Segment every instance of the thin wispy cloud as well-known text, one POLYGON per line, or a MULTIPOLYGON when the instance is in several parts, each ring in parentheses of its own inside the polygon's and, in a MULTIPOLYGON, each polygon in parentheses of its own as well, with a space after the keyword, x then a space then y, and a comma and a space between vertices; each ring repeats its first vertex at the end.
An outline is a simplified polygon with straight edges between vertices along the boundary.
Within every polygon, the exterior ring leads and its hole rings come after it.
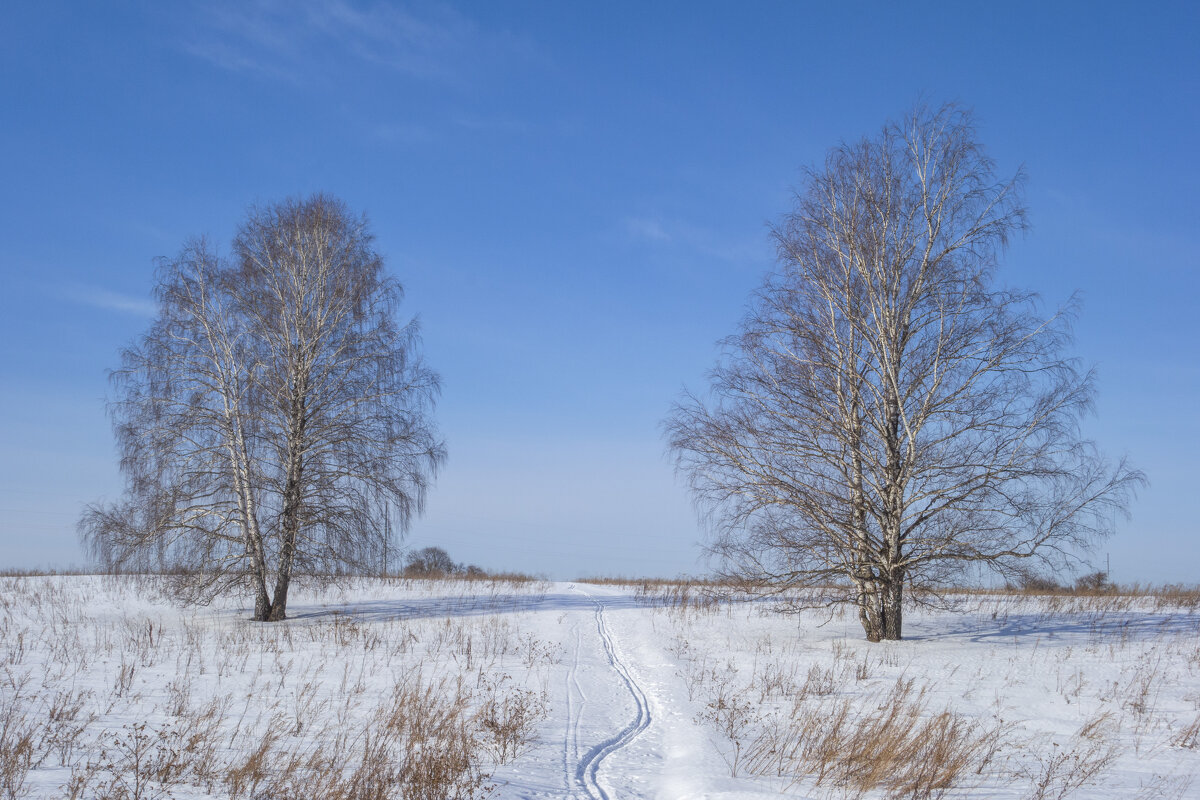
POLYGON ((507 58, 531 55, 529 43, 508 33, 487 31, 453 8, 422 6, 420 12, 392 4, 363 5, 337 0, 333 2, 256 0, 204 6, 182 43, 183 50, 228 71, 256 73, 260 76, 299 83, 334 78, 350 64, 371 65, 419 79, 455 83, 464 81, 470 71, 507 58))
POLYGON ((379 141, 394 144, 417 145, 433 141, 436 137, 431 129, 427 126, 413 123, 382 123, 367 126, 367 130, 372 139, 379 141))
POLYGON ((71 302, 105 310, 147 318, 152 318, 157 312, 157 305, 150 299, 130 296, 102 288, 80 284, 73 284, 63 288, 60 293, 71 302))
POLYGON ((527 120, 505 115, 494 115, 460 114, 454 119, 454 123, 461 128, 472 131, 488 133, 513 134, 523 134, 528 133, 533 129, 533 125, 527 120))
POLYGON ((744 266, 759 268, 770 261, 771 251, 765 234, 753 237, 745 235, 730 236, 719 230, 678 220, 664 221, 655 217, 629 217, 624 220, 625 234, 633 240, 663 246, 668 245, 699 256, 744 266))
POLYGON ((251 55, 244 49, 232 43, 211 38, 204 38, 183 43, 183 51, 200 58, 222 69, 232 72, 248 72, 257 73, 262 76, 291 82, 296 79, 295 74, 270 64, 268 59, 251 55))
POLYGON ((670 242, 673 237, 667 232, 662 223, 655 219, 645 218, 628 218, 625 222, 626 230, 633 238, 655 242, 670 242))

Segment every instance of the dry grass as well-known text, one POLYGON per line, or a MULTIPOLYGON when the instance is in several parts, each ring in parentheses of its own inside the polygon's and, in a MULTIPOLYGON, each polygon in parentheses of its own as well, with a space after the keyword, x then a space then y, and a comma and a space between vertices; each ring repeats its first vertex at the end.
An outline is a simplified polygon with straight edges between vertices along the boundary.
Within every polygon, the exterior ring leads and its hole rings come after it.
POLYGON ((537 693, 531 690, 504 685, 508 676, 502 676, 501 685, 487 683, 484 688, 484 700, 475 715, 481 728, 481 743, 496 763, 505 764, 518 758, 534 743, 536 723, 548 715, 549 700, 547 692, 537 693))
POLYGON ((0 795, 7 800, 24 796, 26 780, 30 771, 37 763, 36 745, 39 737, 39 727, 22 713, 14 698, 0 706, 0 795))
POLYGON ((1105 736, 1096 735, 1095 722, 1088 722, 1066 747, 1052 742, 1050 752, 1036 755, 1037 768, 1028 774, 1032 782, 1029 800, 1063 800, 1074 795, 1084 787, 1098 782, 1103 771, 1110 766, 1119 754, 1117 747, 1105 736))
POLYGON ((781 775, 794 783, 811 776, 815 786, 830 785, 854 797, 876 790, 889 798, 930 798, 959 787, 986 769, 1003 745, 1006 728, 1002 725, 984 725, 947 708, 929 714, 927 687, 916 687, 913 679, 900 679, 886 692, 859 703, 851 699, 818 694, 798 695, 789 713, 756 736, 747 750, 747 769, 757 774, 781 775))
POLYGON ((1188 724, 1179 730, 1171 739, 1171 746, 1189 749, 1195 749, 1200 747, 1200 714, 1196 714, 1198 715, 1188 724))
POLYGON ((935 645, 948 664, 926 663, 924 642, 871 645, 856 641, 853 615, 838 611, 797 617, 805 626, 789 639, 776 614, 786 603, 722 603, 728 622, 716 622, 705 612, 666 603, 656 619, 673 633, 665 645, 690 700, 698 704, 697 722, 712 733, 731 774, 779 778, 783 786, 850 797, 916 798, 961 795, 991 787, 1039 800, 1086 796, 1090 786, 1104 784, 1117 769, 1124 780, 1137 775, 1130 797, 1184 797, 1191 786, 1191 752, 1200 748, 1200 717, 1181 708, 1181 702, 1200 706, 1196 680, 1200 677, 1200 649, 1196 635, 1196 591, 1182 587, 1124 588, 1117 592, 1012 592, 962 593, 949 599, 961 613, 922 612, 911 619, 939 619, 945 634, 917 626, 916 637, 935 645), (1070 718, 1079 718, 1077 732, 1046 733, 1070 718), (850 639, 819 632, 830 621, 850 639), (1045 701, 1031 709, 1028 699, 1040 692, 1045 701), (713 624, 725 633, 714 640, 713 624), (697 633, 709 644, 696 646, 697 633), (967 662, 954 663, 960 650, 967 662))
MULTIPOLYGON (((489 771, 527 756, 545 714, 562 648, 522 630, 523 604, 535 605, 549 589, 545 582, 486 579, 435 581, 400 578, 323 588, 305 601, 316 614, 279 625, 255 625, 221 609, 178 610, 156 603, 167 583, 139 576, 0 576, 0 800, 21 796, 128 799, 211 794, 246 800, 268 797, 390 798, 479 797, 490 791, 489 771), (412 599, 415 614, 371 602, 371 594, 412 599)), ((733 774, 765 777, 774 785, 855 797, 934 797, 996 786, 1040 800, 1086 794, 1089 785, 1144 762, 1192 764, 1200 745, 1200 641, 1195 634, 1196 592, 1181 587, 1099 594, 966 593, 956 598, 964 614, 946 615, 947 640, 973 649, 978 658, 966 666, 928 664, 924 674, 911 669, 922 642, 868 646, 855 640, 852 616, 780 617, 786 602, 745 602, 722 587, 686 581, 642 581, 631 588, 669 651, 699 721, 712 735, 733 774), (1013 695, 1035 691, 1071 725, 1052 738, 1035 713, 1014 711, 1013 695), (852 634, 844 640, 819 627, 830 618, 852 634), (818 627, 794 630, 792 619, 818 627)), ((1184 796, 1190 783, 1166 768, 1156 767, 1129 790, 1130 797, 1184 796)))
POLYGON ((883 690, 854 693, 849 689, 868 679, 871 666, 849 649, 836 647, 829 662, 811 662, 806 671, 799 668, 797 647, 760 642, 750 675, 743 676, 732 660, 715 661, 710 654, 695 651, 683 638, 672 645, 684 666, 680 673, 691 695, 704 703, 696 721, 719 734, 728 745, 720 749, 732 776, 743 774, 780 778, 791 788, 802 784, 830 788, 850 798, 876 792, 887 798, 931 798, 972 783, 989 767, 1006 744, 1011 727, 998 721, 986 725, 948 707, 931 711, 929 686, 903 676, 883 690))
MULTIPOLYGON (((364 721, 357 723, 334 719, 321 723, 306 737, 289 735, 281 719, 224 747, 219 717, 209 709, 197 715, 210 721, 208 725, 169 723, 157 729, 140 722, 104 735, 97 755, 75 766, 67 789, 68 796, 125 800, 158 800, 185 786, 203 787, 207 792, 220 791, 235 799, 274 798, 285 800, 319 797, 331 800, 465 800, 486 795, 489 790, 482 754, 484 729, 471 712, 471 693, 458 683, 424 681, 419 672, 394 684, 388 698, 364 721)), ((512 735, 527 741, 534 715, 513 726, 512 735)))
MULTIPOLYGON (((28 796, 142 800, 201 794, 249 800, 322 797, 334 800, 464 800, 488 795, 491 766, 521 758, 549 710, 544 681, 560 657, 559 648, 521 631, 514 605, 536 601, 546 584, 507 577, 435 584, 397 579, 373 590, 389 598, 397 592, 430 611, 409 620, 402 614, 325 613, 276 625, 261 625, 216 610, 177 610, 157 603, 164 584, 155 577, 119 576, 50 577, 0 576, 0 799, 28 796), (48 775, 62 775, 58 789, 47 792, 48 775)), ((336 604, 354 589, 326 588, 314 600, 336 604)))

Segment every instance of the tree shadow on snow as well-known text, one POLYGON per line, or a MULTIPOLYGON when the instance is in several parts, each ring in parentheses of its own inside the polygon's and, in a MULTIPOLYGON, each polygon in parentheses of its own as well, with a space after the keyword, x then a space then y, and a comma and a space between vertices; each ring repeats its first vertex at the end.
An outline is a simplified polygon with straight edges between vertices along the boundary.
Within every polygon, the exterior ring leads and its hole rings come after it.
POLYGON ((1059 639, 1080 639, 1089 642, 1114 640, 1142 641, 1166 635, 1197 634, 1198 617, 1184 613, 1161 613, 1128 611, 1088 615, 1036 612, 1009 613, 999 620, 968 614, 922 621, 918 626, 910 626, 904 638, 910 641, 943 641, 964 639, 976 643, 994 642, 998 640, 1059 639))
POLYGON ((380 622, 451 617, 466 617, 535 611, 546 612, 594 611, 599 601, 606 609, 617 610, 647 607, 647 603, 625 595, 595 597, 580 593, 549 593, 542 595, 505 594, 470 596, 381 599, 330 604, 292 606, 288 611, 289 621, 318 621, 342 616, 357 622, 380 622))

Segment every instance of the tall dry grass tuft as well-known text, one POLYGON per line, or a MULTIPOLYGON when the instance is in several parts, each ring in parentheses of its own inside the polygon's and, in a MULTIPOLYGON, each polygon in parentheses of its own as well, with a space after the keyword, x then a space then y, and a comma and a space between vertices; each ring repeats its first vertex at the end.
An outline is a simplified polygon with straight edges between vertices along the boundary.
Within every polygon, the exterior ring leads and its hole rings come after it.
POLYGON ((785 778, 791 786, 806 784, 829 787, 852 798, 876 791, 886 798, 934 798, 971 783, 988 769, 1005 743, 1009 728, 1001 723, 984 723, 947 708, 930 714, 928 686, 918 686, 915 679, 900 678, 886 691, 855 697, 844 692, 850 681, 859 682, 865 665, 848 654, 836 654, 832 666, 811 665, 803 683, 777 661, 767 660, 757 665, 748 683, 738 683, 732 664, 721 670, 707 669, 695 682, 705 699, 705 707, 697 714, 697 721, 721 733, 729 746, 721 749, 732 777, 740 773, 785 778))
POLYGON ((14 800, 24 796, 28 774, 38 762, 36 748, 40 732, 39 726, 23 713, 14 696, 0 706, 0 795, 6 800, 14 800))
POLYGON ((800 693, 783 725, 773 733, 785 735, 781 743, 759 736, 747 757, 747 769, 760 774, 774 774, 792 779, 795 784, 812 775, 816 785, 831 785, 855 797, 877 790, 888 798, 936 798, 985 770, 1001 748, 1007 730, 1002 724, 986 725, 948 709, 929 715, 927 687, 916 687, 914 679, 899 678, 887 693, 857 704, 846 698, 800 693))
POLYGON ((1108 723, 1107 718, 1097 718, 1084 723, 1080 730, 1065 747, 1053 742, 1049 751, 1035 751, 1034 758, 1038 766, 1026 772, 1032 783, 1028 800, 1063 800, 1076 796, 1081 789, 1098 781, 1101 774, 1119 755, 1119 749, 1107 734, 1106 728, 1108 723))
POLYGON ((1191 722, 1176 733, 1171 740, 1171 745, 1177 747, 1189 749, 1195 749, 1200 747, 1200 714, 1198 714, 1191 722))
POLYGON ((488 775, 483 768, 482 732, 471 711, 470 696, 461 681, 424 681, 418 673, 395 682, 388 698, 358 727, 334 720, 303 738, 280 733, 281 726, 269 726, 256 743, 230 765, 224 775, 224 785, 231 798, 252 800, 263 797, 285 800, 318 797, 334 800, 468 800, 488 794, 488 775))
POLYGON ((548 715, 549 699, 547 692, 537 693, 531 690, 507 685, 510 680, 506 674, 498 681, 486 681, 483 688, 484 699, 475 715, 481 730, 481 743, 496 764, 506 764, 520 756, 536 741, 536 728, 539 721, 548 715))
POLYGON ((275 731, 269 729, 264 731, 255 745, 246 752, 244 758, 237 759, 229 765, 225 778, 228 790, 232 798, 255 797, 259 795, 259 787, 266 783, 272 774, 272 769, 277 766, 274 750, 280 735, 275 731))

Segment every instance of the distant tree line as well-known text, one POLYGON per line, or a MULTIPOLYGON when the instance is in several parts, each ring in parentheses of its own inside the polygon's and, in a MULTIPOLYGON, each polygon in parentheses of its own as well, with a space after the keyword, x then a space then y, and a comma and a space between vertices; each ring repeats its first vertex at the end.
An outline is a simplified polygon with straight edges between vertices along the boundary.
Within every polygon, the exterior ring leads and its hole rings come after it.
POLYGON ((1032 573, 1021 576, 1014 582, 1009 582, 1005 587, 1010 590, 1018 589, 1025 592, 1042 593, 1074 592, 1081 594, 1105 594, 1119 591, 1120 587, 1113 583, 1106 571, 1094 571, 1078 576, 1070 586, 1044 574, 1032 573))

